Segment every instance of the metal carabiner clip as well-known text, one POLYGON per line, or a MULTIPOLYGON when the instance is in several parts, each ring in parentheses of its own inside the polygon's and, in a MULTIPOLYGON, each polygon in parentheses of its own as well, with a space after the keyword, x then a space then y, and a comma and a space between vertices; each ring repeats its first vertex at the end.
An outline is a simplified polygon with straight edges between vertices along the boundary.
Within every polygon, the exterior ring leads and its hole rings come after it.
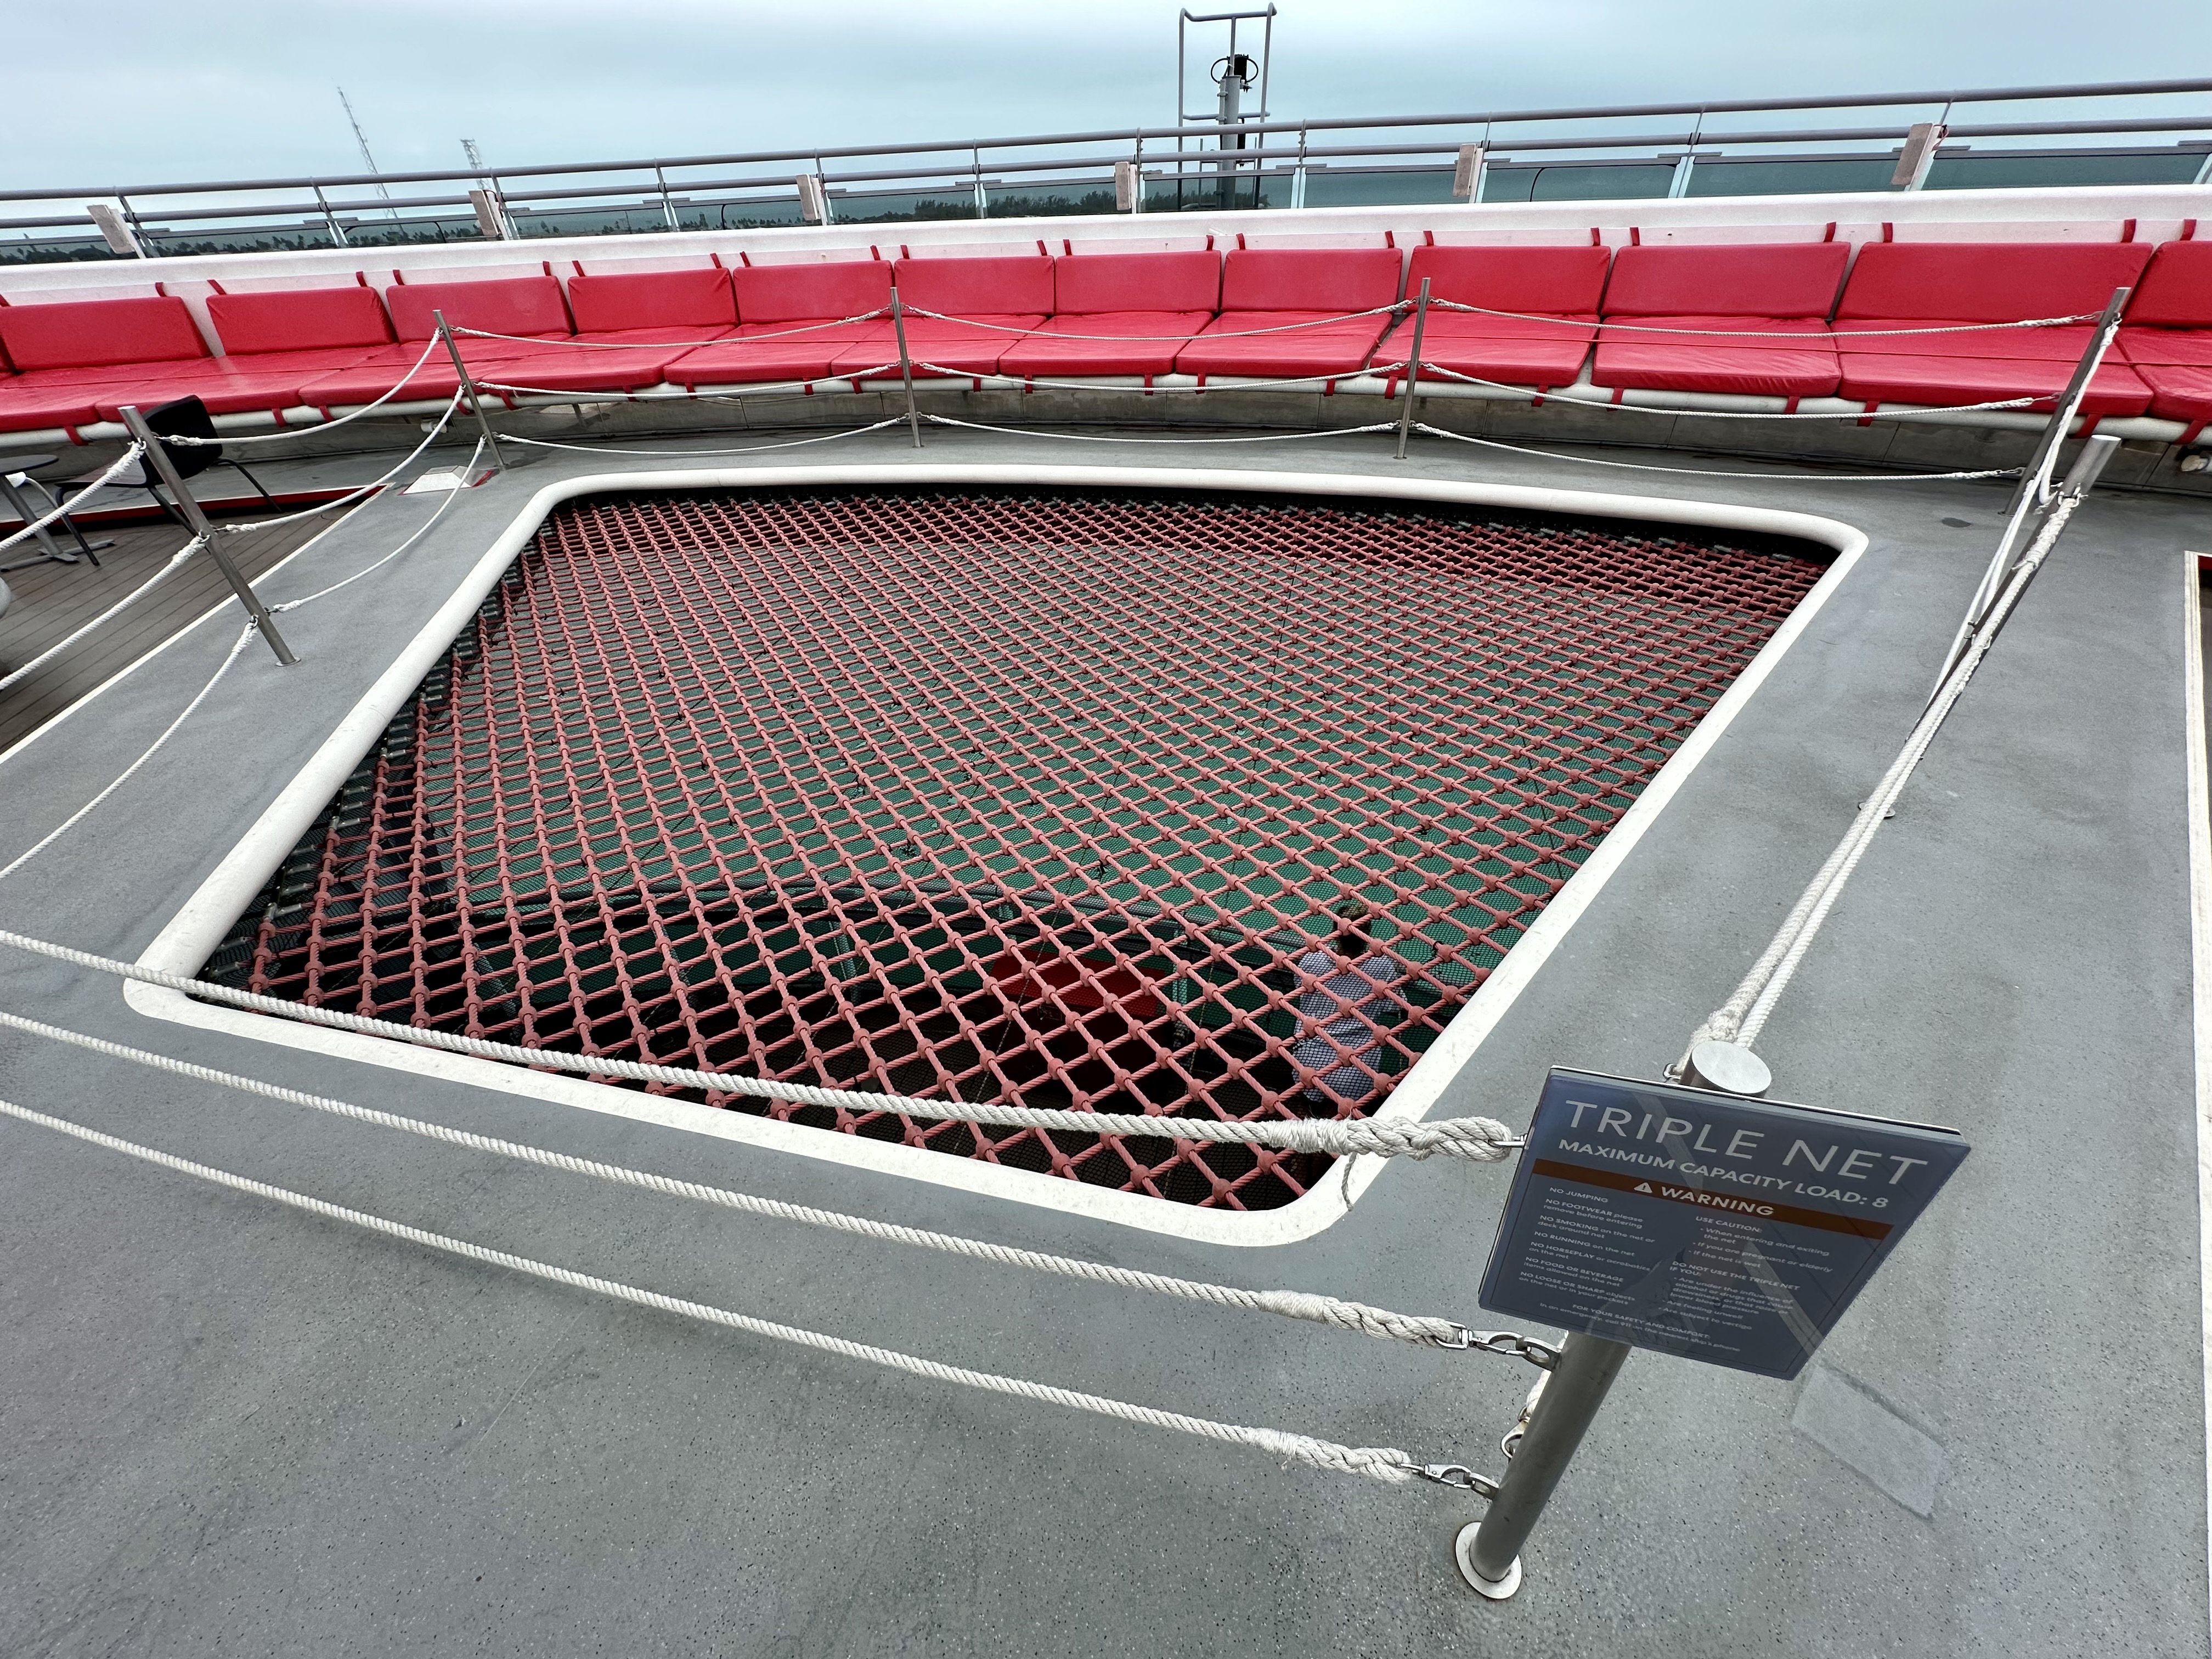
POLYGON ((1458 1490, 1471 1492, 1486 1498, 1495 1498, 1500 1488, 1496 1481, 1468 1467, 1450 1464, 1423 1466, 1414 1471, 1423 1479, 1458 1490))

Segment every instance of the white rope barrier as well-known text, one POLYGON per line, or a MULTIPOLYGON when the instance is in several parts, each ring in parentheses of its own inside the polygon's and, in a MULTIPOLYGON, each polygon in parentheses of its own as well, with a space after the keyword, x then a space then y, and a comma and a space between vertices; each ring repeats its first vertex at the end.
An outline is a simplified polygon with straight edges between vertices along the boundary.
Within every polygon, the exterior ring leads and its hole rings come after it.
POLYGON ((462 471, 462 479, 425 522, 390 552, 342 580, 308 595, 268 606, 272 614, 294 611, 339 591, 368 576, 404 555, 428 533, 459 498, 468 486, 466 481, 479 463, 484 448, 484 440, 480 437, 462 471))
POLYGON ((27 663, 0 678, 0 691, 4 691, 24 679, 162 583, 191 557, 206 546, 205 538, 196 537, 185 544, 149 579, 27 663))
POLYGON ((16 531, 0 539, 0 552, 27 540, 65 518, 76 506, 81 506, 83 499, 108 483, 145 454, 143 444, 133 441, 115 462, 70 500, 60 501, 46 514, 27 522, 16 531))
POLYGON ((304 1023, 521 1066, 865 1113, 889 1113, 1006 1127, 1252 1146, 1333 1156, 1455 1157, 1484 1163, 1501 1160, 1522 1142, 1504 1122, 1481 1117, 1425 1121, 1389 1118, 1244 1121, 1153 1115, 1115 1114, 1012 1106, 993 1102, 949 1101, 839 1089, 507 1044, 300 1004, 103 957, 2 929, 0 944, 137 982, 173 989, 197 998, 304 1023))
POLYGON ((1542 450, 1449 431, 1416 421, 1412 428, 1438 438, 1548 459, 1638 471, 1712 478, 1812 482, 1914 482, 2019 477, 2021 468, 1892 474, 1739 472, 1675 467, 1611 460, 1542 450))
POLYGON ((683 1299, 423 1230, 178 1157, 2 1099, 0 1114, 210 1183, 403 1242, 636 1305, 924 1377, 1234 1444, 1306 1466, 1404 1486, 1420 1478, 1440 1481, 1455 1465, 1421 1466, 1395 1448, 1353 1448, 1277 1430, 1228 1424, 941 1363, 683 1299))
POLYGON ((287 515, 224 525, 223 528, 232 533, 251 533, 316 517, 353 504, 392 481, 436 441, 464 403, 460 393, 457 392, 436 422, 410 452, 385 474, 331 501, 287 515))
MULTIPOLYGON (((1151 386, 1085 382, 1048 378, 1047 384, 1057 390, 1094 391, 1147 396, 1180 393, 1194 397, 1229 392, 1267 391, 1332 384, 1364 376, 1373 372, 1361 366, 1309 375, 1273 378, 1229 377, 1210 385, 1168 385, 1151 386)), ((1027 388, 1036 377, 946 367, 921 359, 912 360, 915 371, 951 379, 1003 382, 1000 389, 1027 388)))
MULTIPOLYGON (((1870 414, 1863 408, 1837 411, 1802 412, 1718 410, 1634 404, 1579 398, 1558 392, 1539 392, 1529 387, 1468 374, 1425 361, 1420 365, 1420 377, 1439 376, 1450 380, 1514 392, 1522 398, 1585 408, 1668 416, 1693 416, 1702 418, 1771 421, 1863 421, 1872 418, 1898 418, 1905 415, 1949 414, 2014 409, 2030 406, 2039 399, 2034 395, 1962 405, 1911 407, 1887 416, 1870 414)), ((1363 373, 1368 375, 1404 375, 1407 364, 1403 362, 1373 365, 1363 373)))
MULTIPOLYGON (((742 401, 728 396, 699 392, 682 388, 662 391, 649 389, 623 392, 526 386, 481 378, 476 381, 480 389, 526 396, 536 396, 581 402, 712 401, 727 403, 742 401)), ((858 390, 860 381, 885 375, 900 367, 896 358, 867 368, 824 374, 813 380, 798 380, 748 385, 748 395, 758 396, 775 394, 830 381, 851 381, 858 390)))
MULTIPOLYGON (((392 388, 371 402, 343 416, 331 418, 304 430, 319 434, 370 415, 398 396, 398 392, 418 375, 441 343, 434 337, 427 343, 422 355, 392 388)), ((301 434, 298 432, 289 430, 260 434, 225 434, 216 439, 169 435, 161 440, 167 444, 213 447, 235 442, 246 443, 277 441, 301 434)))
POLYGON ((859 436, 903 423, 905 417, 900 415, 862 427, 804 438, 743 447, 705 450, 656 448, 644 449, 563 443, 506 434, 501 441, 535 447, 578 453, 677 459, 738 455, 793 448, 859 436))
POLYGON ((2096 321, 2101 313, 2086 313, 2038 319, 1889 329, 1837 329, 1824 321, 1821 331, 1695 329, 1605 319, 1589 322, 1569 317, 1506 311, 1431 297, 1431 309, 1484 315, 1582 329, 1724 338, 1810 339, 1943 335, 2060 326, 2096 321))
POLYGON ((449 1145, 627 1187, 743 1212, 1001 1265, 1238 1310, 1271 1313, 1356 1334, 1431 1348, 1519 1353, 1543 1364, 1553 1350, 1511 1333, 1475 1332, 1449 1319, 1406 1315, 1325 1295, 1287 1291, 1255 1291, 1132 1270, 793 1204, 517 1143, 295 1090, 94 1037, 0 1010, 1 1025, 148 1067, 449 1145))
POLYGON ((1728 1000, 1699 1026, 1690 1044, 1713 1040, 1752 1046, 1838 898, 2030 581, 2055 544, 2081 498, 2063 496, 2029 547, 1970 647, 1910 733, 1905 744, 1859 810, 1844 836, 1800 897, 1769 945, 1728 1000))
POLYGON ((1153 445, 1198 445, 1275 442, 1351 435, 1393 430, 1393 423, 1382 422, 1344 428, 1233 436, 1190 437, 1139 437, 1057 432, 1037 428, 1008 428, 925 412, 921 418, 930 423, 1022 437, 1031 437, 1082 442, 1153 445))
POLYGON ((156 738, 110 783, 35 844, 0 870, 0 882, 6 879, 94 811, 143 767, 167 742, 214 690, 258 629, 249 622, 213 675, 156 738))
POLYGON ((459 336, 515 343, 531 346, 626 350, 694 349, 787 338, 889 316, 891 309, 887 306, 848 317, 805 324, 779 331, 750 334, 730 334, 710 339, 683 341, 589 341, 565 336, 520 337, 453 325, 451 331, 459 336))
POLYGON ((1329 327, 1361 318, 1397 314, 1410 308, 1404 301, 1352 313, 1334 313, 1302 322, 1241 330, 1215 330, 1209 327, 1202 332, 1152 336, 1128 334, 1094 335, 990 323, 979 319, 939 313, 912 306, 904 307, 905 316, 946 321, 985 331, 1052 339, 1156 343, 1174 341, 1191 343, 1258 337, 1329 327))

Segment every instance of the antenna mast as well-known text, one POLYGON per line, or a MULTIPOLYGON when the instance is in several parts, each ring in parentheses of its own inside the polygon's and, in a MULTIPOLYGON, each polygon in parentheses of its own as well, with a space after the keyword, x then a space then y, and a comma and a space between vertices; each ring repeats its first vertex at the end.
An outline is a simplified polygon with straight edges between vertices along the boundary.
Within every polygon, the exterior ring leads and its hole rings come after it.
MULTIPOLYGON (((373 175, 380 174, 380 170, 369 149, 365 135, 343 87, 339 86, 337 90, 368 171, 373 175)), ((388 190, 379 177, 374 186, 378 193, 388 204, 391 199, 388 190)), ((388 210, 395 220, 398 217, 395 210, 388 210)))

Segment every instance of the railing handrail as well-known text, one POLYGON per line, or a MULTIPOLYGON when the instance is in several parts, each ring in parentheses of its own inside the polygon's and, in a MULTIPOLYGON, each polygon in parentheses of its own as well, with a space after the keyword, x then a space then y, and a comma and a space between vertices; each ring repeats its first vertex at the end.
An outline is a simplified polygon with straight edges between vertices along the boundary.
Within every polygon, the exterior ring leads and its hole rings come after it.
MULTIPOLYGON (((1964 88, 1776 99, 1717 100, 1421 115, 1277 120, 1228 125, 1195 124, 952 141, 794 149, 696 156, 340 175, 297 175, 254 179, 0 191, 0 203, 139 198, 485 180, 803 161, 819 167, 826 161, 1113 143, 1136 144, 1160 138, 1181 142, 1194 137, 1444 127, 1479 127, 1571 119, 1632 119, 1668 115, 1705 116, 1747 112, 2148 96, 2212 92, 2212 78, 2012 88, 1964 88)), ((2010 136, 2212 129, 2212 112, 2203 119, 2082 121, 1953 128, 1955 136, 2010 136)), ((1691 141, 1666 135, 1632 135, 1576 141, 1493 135, 1492 142, 1510 149, 1617 147, 1691 141)), ((1698 131, 1698 143, 1818 142, 1822 133, 1763 138, 1698 131)), ((1902 134, 1866 129, 1867 142, 1902 134)), ((700 188, 696 184, 670 180, 669 188, 700 188)), ((972 173, 970 168, 947 168, 941 176, 972 173)), ((1204 153, 1208 162, 1219 160, 1218 151, 1204 153)))

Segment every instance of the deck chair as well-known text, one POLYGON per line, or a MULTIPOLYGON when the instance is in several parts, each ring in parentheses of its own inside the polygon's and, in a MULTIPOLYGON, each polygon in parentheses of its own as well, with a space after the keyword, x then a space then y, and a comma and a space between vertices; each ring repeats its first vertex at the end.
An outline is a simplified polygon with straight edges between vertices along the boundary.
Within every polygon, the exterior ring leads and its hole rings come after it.
MULTIPOLYGON (((267 489, 242 463, 226 456, 221 446, 211 441, 218 435, 203 398, 188 395, 158 406, 144 415, 147 428, 158 438, 181 437, 208 440, 206 443, 180 444, 161 443, 161 448, 179 479, 188 479, 218 464, 229 466, 244 477, 271 508, 277 505, 267 489)), ((163 494, 157 474, 143 459, 111 482, 111 488, 143 488, 178 524, 190 527, 179 508, 163 494)), ((56 486, 68 500, 70 492, 82 492, 100 476, 94 472, 56 486)))

